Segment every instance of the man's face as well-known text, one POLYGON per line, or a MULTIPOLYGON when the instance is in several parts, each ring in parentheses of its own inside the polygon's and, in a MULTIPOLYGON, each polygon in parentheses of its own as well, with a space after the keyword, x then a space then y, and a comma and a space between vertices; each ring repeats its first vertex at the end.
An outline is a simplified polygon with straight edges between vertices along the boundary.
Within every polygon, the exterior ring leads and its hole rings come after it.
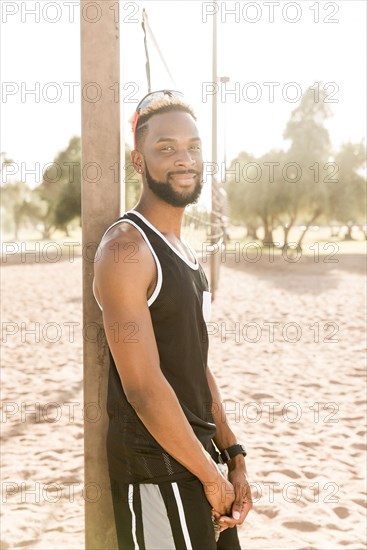
POLYGON ((148 123, 148 131, 145 138, 143 149, 145 164, 145 172, 147 183, 151 191, 158 197, 173 206, 180 207, 196 202, 201 193, 203 164, 201 146, 201 141, 198 134, 198 130, 194 120, 189 113, 182 112, 171 112, 152 116, 148 123))

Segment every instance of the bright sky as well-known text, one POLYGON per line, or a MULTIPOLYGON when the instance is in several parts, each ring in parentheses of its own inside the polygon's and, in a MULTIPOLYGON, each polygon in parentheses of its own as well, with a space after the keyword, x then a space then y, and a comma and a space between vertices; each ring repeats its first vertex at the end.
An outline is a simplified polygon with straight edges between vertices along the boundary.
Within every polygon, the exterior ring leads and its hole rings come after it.
MULTIPOLYGON (((346 140, 360 141, 366 134, 366 4, 364 0, 357 1, 319 2, 305 0, 294 2, 280 0, 276 2, 218 2, 218 76, 227 76, 231 80, 218 91, 219 147, 222 148, 225 128, 228 161, 243 150, 259 155, 273 148, 288 147, 281 137, 291 112, 299 103, 290 101, 318 80, 328 84, 329 100, 334 116, 327 124, 334 148, 346 140), (225 95, 226 87, 238 93, 225 95), (280 83, 273 88, 273 101, 270 83, 280 83)), ((1 0, 1 45, 2 83, 1 116, 2 124, 0 149, 19 165, 18 177, 39 162, 40 169, 66 147, 71 136, 81 134, 80 101, 80 22, 78 2, 71 0, 11 1, 1 0), (24 92, 39 87, 39 97, 24 92), (28 12, 33 8, 39 18, 28 12), (62 96, 54 102, 55 93, 62 96)), ((153 89, 172 87, 183 90, 197 111, 204 144, 206 160, 210 160, 211 118, 210 94, 204 91, 212 84, 211 39, 214 2, 187 1, 150 1, 144 2, 120 2, 122 81, 127 87, 122 91, 126 118, 130 117, 137 103, 126 103, 130 93, 134 101, 146 94, 145 59, 141 22, 142 8, 146 8, 151 28, 176 82, 171 81, 164 72, 155 52, 151 52, 153 89)), ((131 145, 131 130, 125 125, 126 140, 131 145)), ((28 175, 26 179, 31 186, 36 183, 34 175, 28 175)))

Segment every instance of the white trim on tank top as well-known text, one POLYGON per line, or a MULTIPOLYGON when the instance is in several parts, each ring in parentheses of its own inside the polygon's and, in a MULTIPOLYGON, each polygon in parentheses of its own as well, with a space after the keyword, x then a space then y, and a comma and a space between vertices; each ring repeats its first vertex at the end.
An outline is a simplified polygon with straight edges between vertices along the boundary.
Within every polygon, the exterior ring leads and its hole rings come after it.
POLYGON ((190 267, 195 270, 199 270, 199 264, 197 256, 194 250, 184 241, 187 246, 190 250, 194 257, 196 263, 194 263, 183 256, 169 241, 160 231, 156 229, 154 225, 145 218, 141 213, 134 210, 131 210, 126 213, 132 213, 136 215, 144 221, 157 235, 161 237, 164 241, 183 261, 190 267))
MULTIPOLYGON (((101 241, 110 229, 116 225, 124 222, 128 223, 132 225, 140 232, 147 244, 153 256, 156 263, 157 269, 157 284, 155 288, 153 293, 147 301, 148 307, 150 307, 156 299, 161 289, 163 280, 162 269, 158 258, 155 252, 143 230, 136 223, 131 220, 127 219, 122 219, 113 223, 105 232, 102 237, 101 241)), ((102 312, 103 309, 96 296, 94 283, 95 279, 93 277, 92 289, 94 297, 102 312)))

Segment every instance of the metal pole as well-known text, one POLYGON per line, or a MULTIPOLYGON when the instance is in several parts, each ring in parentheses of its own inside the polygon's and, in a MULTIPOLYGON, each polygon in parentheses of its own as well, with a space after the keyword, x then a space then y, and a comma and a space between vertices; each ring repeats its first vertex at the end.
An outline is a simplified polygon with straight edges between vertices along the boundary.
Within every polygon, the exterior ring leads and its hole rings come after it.
MULTIPOLYGON (((217 165, 217 93, 215 92, 212 97, 212 161, 216 167, 217 165)), ((215 11, 213 15, 213 29, 212 52, 212 79, 213 83, 217 84, 217 16, 215 11)), ((217 224, 216 221, 216 215, 214 212, 217 203, 215 194, 216 178, 214 174, 212 176, 212 191, 211 198, 212 196, 211 215, 211 244, 215 246, 216 240, 216 236, 215 238, 217 224)), ((217 271, 216 267, 217 251, 215 251, 211 254, 210 269, 210 285, 212 296, 212 300, 214 300, 217 283, 217 271)))
POLYGON ((83 249, 83 313, 84 407, 84 451, 85 549, 90 550, 116 549, 117 545, 107 464, 105 445, 107 426, 106 402, 108 367, 108 350, 103 328, 101 315, 92 293, 92 286, 95 250, 104 231, 120 215, 120 104, 116 94, 120 82, 119 37, 119 26, 116 14, 116 1, 100 0, 92 2, 81 0, 81 61, 82 117, 82 227, 83 249))
MULTIPOLYGON (((222 110, 223 120, 223 130, 222 128, 223 134, 223 158, 224 168, 226 171, 227 164, 226 143, 226 116, 225 103, 222 110)), ((220 77, 221 87, 221 91, 222 89, 222 85, 228 83, 230 79, 228 78, 230 77, 220 77)))

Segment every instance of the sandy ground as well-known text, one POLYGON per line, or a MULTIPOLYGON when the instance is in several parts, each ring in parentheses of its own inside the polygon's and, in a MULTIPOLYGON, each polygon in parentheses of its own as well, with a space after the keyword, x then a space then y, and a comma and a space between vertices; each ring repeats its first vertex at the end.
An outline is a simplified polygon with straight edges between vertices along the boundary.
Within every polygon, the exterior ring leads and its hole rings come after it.
MULTIPOLYGON (((279 257, 272 263, 265 254, 259 262, 235 261, 233 256, 221 265, 220 286, 212 307, 210 364, 217 375, 226 409, 238 438, 248 449, 247 463, 256 504, 240 530, 242 549, 324 549, 366 549, 366 485, 365 481, 366 421, 364 256, 358 255, 340 255, 335 263, 304 257, 294 264, 279 257)), ((5 266, 2 271, 3 312, 2 317, 3 366, 2 375, 2 549, 84 549, 82 373, 81 290, 81 261, 79 257, 73 263, 67 262, 5 266)))

